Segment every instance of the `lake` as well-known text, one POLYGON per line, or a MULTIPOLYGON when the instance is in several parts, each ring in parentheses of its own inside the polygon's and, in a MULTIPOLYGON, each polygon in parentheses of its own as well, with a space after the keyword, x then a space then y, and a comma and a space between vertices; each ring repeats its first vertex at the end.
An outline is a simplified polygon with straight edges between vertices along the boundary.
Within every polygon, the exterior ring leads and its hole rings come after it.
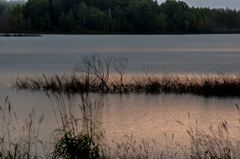
MULTIPOLYGON (((44 35, 41 37, 0 37, 0 80, 3 85, 0 89, 0 106, 4 106, 4 99, 8 96, 16 112, 19 116, 19 120, 24 120, 33 107, 38 117, 43 113, 45 118, 41 128, 42 133, 41 138, 50 138, 51 134, 55 127, 56 123, 50 101, 44 92, 25 90, 16 90, 8 88, 6 83, 11 80, 17 77, 42 77, 42 74, 49 76, 56 74, 69 74, 73 72, 75 64, 79 63, 82 56, 97 53, 105 57, 109 56, 126 57, 129 61, 126 69, 125 78, 145 74, 143 67, 147 68, 147 73, 156 75, 161 74, 186 75, 214 75, 218 73, 223 73, 231 75, 240 73, 240 35, 230 35, 228 34, 224 35, 44 35)), ((113 140, 117 142, 121 142, 127 139, 123 136, 133 134, 134 139, 140 143, 142 139, 151 142, 153 138, 158 143, 157 147, 160 149, 168 144, 164 132, 170 139, 174 132, 175 140, 183 145, 189 145, 190 141, 184 127, 175 121, 180 121, 187 125, 190 125, 209 132, 208 128, 211 124, 215 129, 223 121, 228 121, 229 135, 235 139, 239 139, 238 123, 239 115, 236 108, 235 103, 240 104, 240 98, 207 98, 200 96, 191 95, 159 94, 155 95, 145 94, 106 94, 102 95, 96 94, 90 94, 91 100, 99 100, 104 102, 104 106, 101 112, 99 112, 98 119, 102 122, 101 126, 106 132, 106 141, 110 146, 113 140), (188 113, 190 114, 190 120, 189 122, 188 113)), ((76 108, 80 100, 79 95, 73 95, 73 104, 76 108)), ((117 74, 112 69, 111 74, 117 74)))

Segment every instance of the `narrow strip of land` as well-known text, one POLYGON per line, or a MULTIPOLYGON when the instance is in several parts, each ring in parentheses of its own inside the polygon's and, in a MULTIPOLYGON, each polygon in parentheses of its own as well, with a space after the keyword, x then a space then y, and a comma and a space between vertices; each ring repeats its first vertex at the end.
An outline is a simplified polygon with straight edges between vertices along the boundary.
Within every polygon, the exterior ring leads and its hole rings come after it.
POLYGON ((206 96, 229 97, 240 97, 240 76, 230 76, 221 74, 216 76, 186 76, 168 75, 150 76, 146 75, 139 77, 133 77, 127 82, 123 82, 121 85, 120 76, 119 79, 116 78, 104 83, 98 79, 93 76, 87 77, 89 76, 73 74, 69 76, 60 76, 56 75, 47 79, 45 76, 42 78, 18 78, 10 83, 11 88, 20 89, 25 89, 40 90, 56 92, 66 92, 77 93, 82 92, 121 93, 145 93, 156 94, 165 93, 186 94, 190 94, 206 96))

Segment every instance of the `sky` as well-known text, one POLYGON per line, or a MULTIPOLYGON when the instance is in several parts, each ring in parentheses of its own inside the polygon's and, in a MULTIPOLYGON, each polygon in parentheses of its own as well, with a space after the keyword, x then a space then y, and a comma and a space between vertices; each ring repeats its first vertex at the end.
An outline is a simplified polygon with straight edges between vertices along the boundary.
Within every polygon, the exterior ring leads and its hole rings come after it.
MULTIPOLYGON (((231 9, 235 9, 234 8, 237 10, 240 10, 240 0, 180 0, 186 2, 191 8, 191 6, 198 7, 210 7, 211 9, 214 8, 223 8, 225 9, 227 7, 231 9)), ((160 4, 166 1, 164 0, 157 0, 159 4, 160 4)))

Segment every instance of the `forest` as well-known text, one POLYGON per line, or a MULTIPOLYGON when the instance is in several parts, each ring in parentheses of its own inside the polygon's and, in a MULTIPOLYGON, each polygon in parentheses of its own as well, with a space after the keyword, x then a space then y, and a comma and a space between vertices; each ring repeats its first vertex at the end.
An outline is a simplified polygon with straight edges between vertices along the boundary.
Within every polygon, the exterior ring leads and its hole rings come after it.
POLYGON ((223 8, 209 8, 189 7, 184 1, 168 0, 159 5, 157 1, 149 0, 30 0, 26 1, 0 1, 0 32, 3 33, 78 33, 80 34, 85 33, 128 34, 169 34, 212 33, 240 33, 240 12, 235 9, 223 8))

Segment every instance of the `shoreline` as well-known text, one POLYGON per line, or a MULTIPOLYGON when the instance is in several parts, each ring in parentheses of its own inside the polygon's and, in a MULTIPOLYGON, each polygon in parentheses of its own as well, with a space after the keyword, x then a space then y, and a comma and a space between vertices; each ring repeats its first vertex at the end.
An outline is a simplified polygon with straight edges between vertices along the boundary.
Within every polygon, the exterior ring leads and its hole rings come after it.
POLYGON ((46 77, 43 73, 43 77, 35 78, 28 77, 22 78, 17 78, 8 83, 10 86, 10 88, 19 90, 23 89, 44 91, 57 92, 61 92, 80 93, 78 92, 87 93, 99 93, 108 94, 106 93, 115 94, 125 94, 134 93, 139 94, 143 93, 150 94, 189 94, 207 97, 226 97, 224 98, 240 97, 240 75, 231 76, 220 74, 219 75, 210 77, 211 76, 198 76, 200 77, 194 76, 190 77, 186 76, 169 75, 155 76, 147 75, 140 77, 132 77, 130 81, 126 82, 124 77, 122 84, 119 77, 112 81, 110 80, 103 83, 98 79, 94 79, 94 74, 93 76, 89 76, 82 74, 74 74, 66 76, 53 75, 50 77, 46 77))
POLYGON ((17 37, 34 36, 51 35, 51 34, 54 35, 204 35, 225 34, 240 34, 240 32, 221 32, 203 33, 179 33, 170 33, 172 32, 166 33, 154 33, 156 32, 150 33, 143 33, 125 32, 107 32, 89 31, 85 32, 73 31, 66 32, 56 31, 51 31, 43 32, 39 31, 35 31, 31 33, 7 33, 7 36, 6 33, 1 33, 0 31, 0 37, 17 37))
POLYGON ((0 34, 0 37, 35 37, 39 36, 39 37, 43 35, 40 34, 24 34, 26 33, 21 34, 17 33, 18 34, 13 33, 10 33, 6 34, 0 34))

